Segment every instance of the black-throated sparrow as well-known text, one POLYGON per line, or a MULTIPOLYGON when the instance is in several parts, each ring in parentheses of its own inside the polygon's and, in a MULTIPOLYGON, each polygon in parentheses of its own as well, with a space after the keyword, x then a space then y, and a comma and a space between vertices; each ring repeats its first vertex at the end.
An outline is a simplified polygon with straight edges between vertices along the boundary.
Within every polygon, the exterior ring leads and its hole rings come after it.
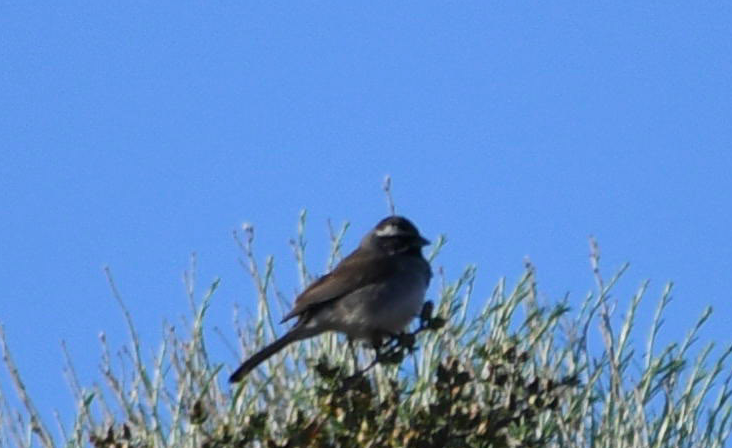
POLYGON ((345 333, 350 339, 365 339, 377 344, 383 337, 399 334, 420 311, 432 273, 429 264, 422 254, 422 248, 430 242, 420 235, 414 224, 404 217, 392 216, 382 220, 362 239, 358 248, 340 262, 333 271, 315 281, 298 296, 292 309, 281 322, 298 317, 297 323, 285 334, 246 360, 229 378, 230 383, 239 381, 257 366, 292 342, 304 339, 329 331, 345 333))

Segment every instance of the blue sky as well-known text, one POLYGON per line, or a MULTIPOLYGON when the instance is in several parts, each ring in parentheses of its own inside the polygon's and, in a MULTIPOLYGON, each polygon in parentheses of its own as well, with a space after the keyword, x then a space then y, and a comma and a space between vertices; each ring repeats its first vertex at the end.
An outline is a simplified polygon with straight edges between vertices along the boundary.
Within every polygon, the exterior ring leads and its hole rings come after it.
MULTIPOLYGON (((256 295, 240 265, 231 232, 245 221, 256 225, 258 255, 274 254, 282 290, 291 294, 297 289, 297 274, 288 241, 295 235, 298 212, 308 209, 309 269, 323 273, 327 248, 327 219, 352 222, 346 249, 388 212, 380 185, 385 174, 391 174, 398 211, 412 218, 427 237, 445 233, 450 240, 438 262, 452 279, 469 263, 478 264, 477 300, 484 299, 501 276, 515 282, 528 255, 537 266, 543 298, 551 303, 568 293, 576 305, 593 286, 588 260, 587 235, 597 236, 608 276, 626 260, 632 265, 618 291, 619 309, 625 311, 631 293, 646 278, 652 283, 639 319, 647 323, 666 280, 677 284, 664 329, 667 339, 680 338, 709 304, 716 310, 701 338, 729 344, 732 204, 732 8, 727 4, 573 4, 374 2, 359 5, 336 2, 180 3, 24 2, 0 6, 0 208, 2 212, 0 239, 0 318, 17 362, 45 417, 56 407, 70 419, 73 402, 65 386, 60 341, 65 340, 85 384, 100 378, 98 333, 106 332, 113 348, 128 341, 122 316, 108 289, 102 269, 109 264, 151 354, 159 343, 163 321, 178 323, 188 309, 181 278, 191 252, 197 251, 201 291, 215 277, 223 278, 208 320, 234 339, 231 317, 235 302, 249 308, 256 295)), ((237 361, 224 347, 213 347, 219 361, 234 367, 237 361)), ((3 367, 0 386, 7 394, 12 390, 3 367)))

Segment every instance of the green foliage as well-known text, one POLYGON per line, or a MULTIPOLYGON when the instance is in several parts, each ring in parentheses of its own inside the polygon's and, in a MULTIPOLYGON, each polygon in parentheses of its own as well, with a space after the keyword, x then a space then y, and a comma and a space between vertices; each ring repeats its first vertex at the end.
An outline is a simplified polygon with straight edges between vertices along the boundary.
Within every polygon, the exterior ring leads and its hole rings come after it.
MULTIPOLYGON (((540 304, 534 267, 527 262, 525 274, 511 291, 502 279, 484 303, 471 306, 476 269, 469 265, 456 280, 449 280, 438 270, 437 289, 414 329, 378 350, 350 345, 334 333, 292 345, 268 360, 239 384, 229 388, 224 379, 237 360, 211 360, 207 348, 206 314, 219 282, 214 282, 201 300, 194 298, 194 265, 185 277, 192 313, 189 327, 183 331, 169 327, 157 353, 149 359, 109 272, 108 276, 114 297, 120 302, 132 342, 121 350, 122 368, 115 365, 103 334, 101 372, 104 384, 81 386, 69 362, 69 384, 78 405, 73 428, 62 427, 55 438, 41 419, 13 361, 0 327, 3 358, 24 409, 13 410, 0 392, 0 446, 133 447, 408 447, 724 447, 731 429, 729 348, 712 358, 713 343, 701 349, 693 361, 690 352, 698 331, 710 313, 706 312, 683 340, 660 348, 655 346, 663 315, 671 296, 671 285, 665 287, 642 354, 634 342, 635 312, 647 289, 645 282, 634 296, 618 331, 614 328, 612 292, 627 266, 606 282, 600 274, 598 251, 593 241, 591 258, 597 290, 587 296, 576 312, 570 310, 567 299, 555 304, 540 304)), ((242 264, 253 280, 258 299, 256 320, 237 327, 244 358, 278 336, 271 305, 285 301, 276 287, 272 257, 261 266, 254 255, 254 229, 248 225, 234 236, 242 251, 242 264)), ((292 243, 303 285, 312 280, 305 262, 305 214, 301 215, 299 236, 292 243)), ((331 230, 332 242, 328 265, 336 263, 347 224, 338 231, 331 230)), ((429 258, 433 261, 446 241, 439 237, 429 258)))

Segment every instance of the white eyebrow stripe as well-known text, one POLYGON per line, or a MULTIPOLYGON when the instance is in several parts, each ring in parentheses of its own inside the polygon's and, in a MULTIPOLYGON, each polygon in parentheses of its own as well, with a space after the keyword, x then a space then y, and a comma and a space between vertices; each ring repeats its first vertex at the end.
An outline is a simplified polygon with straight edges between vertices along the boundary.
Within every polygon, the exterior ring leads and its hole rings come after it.
POLYGON ((382 229, 379 229, 374 233, 378 236, 394 236, 398 235, 402 233, 399 228, 395 225, 394 224, 390 224, 388 225, 382 229))

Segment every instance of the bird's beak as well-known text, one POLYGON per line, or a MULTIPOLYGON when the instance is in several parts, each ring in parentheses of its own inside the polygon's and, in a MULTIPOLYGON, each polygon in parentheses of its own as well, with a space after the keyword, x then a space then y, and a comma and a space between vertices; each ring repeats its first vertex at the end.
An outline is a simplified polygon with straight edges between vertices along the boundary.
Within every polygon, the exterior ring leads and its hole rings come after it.
POLYGON ((421 236, 419 236, 419 241, 422 246, 430 245, 431 243, 429 240, 421 236))

